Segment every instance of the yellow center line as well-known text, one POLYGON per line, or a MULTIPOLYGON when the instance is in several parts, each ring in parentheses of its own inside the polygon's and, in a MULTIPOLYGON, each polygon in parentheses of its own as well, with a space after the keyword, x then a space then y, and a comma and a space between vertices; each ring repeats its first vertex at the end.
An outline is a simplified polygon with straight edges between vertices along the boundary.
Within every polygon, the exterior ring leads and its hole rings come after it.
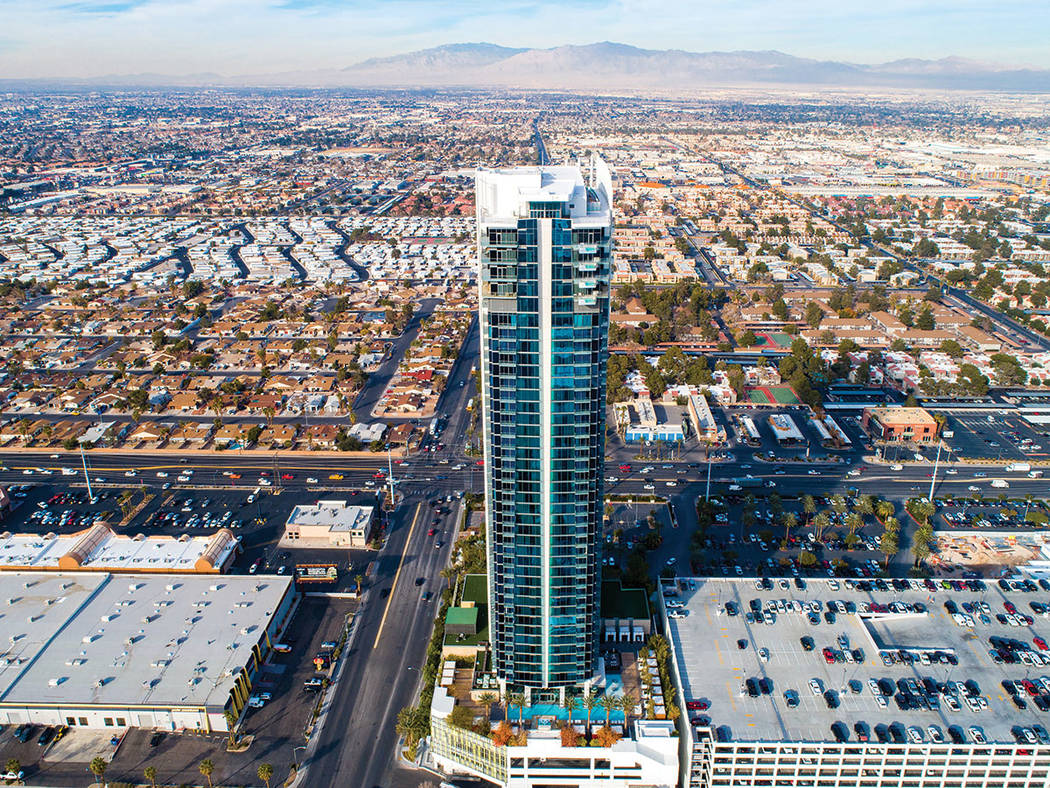
POLYGON ((396 587, 409 547, 414 529, 418 520, 422 505, 421 503, 417 505, 415 514, 405 544, 393 581, 388 599, 377 633, 373 646, 373 649, 377 648, 389 611, 389 607, 393 600, 396 587))

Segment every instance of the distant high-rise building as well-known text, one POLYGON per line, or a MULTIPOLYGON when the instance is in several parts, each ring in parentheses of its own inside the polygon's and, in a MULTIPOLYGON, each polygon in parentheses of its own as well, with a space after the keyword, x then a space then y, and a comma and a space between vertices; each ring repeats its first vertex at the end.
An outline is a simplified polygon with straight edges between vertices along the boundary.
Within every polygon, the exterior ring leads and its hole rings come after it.
POLYGON ((481 347, 481 392, 484 445, 490 636, 497 675, 503 683, 526 688, 563 687, 587 682, 594 674, 598 636, 599 552, 603 502, 604 437, 612 223, 610 174, 604 162, 595 156, 585 173, 577 166, 526 167, 478 171, 477 190, 481 347))

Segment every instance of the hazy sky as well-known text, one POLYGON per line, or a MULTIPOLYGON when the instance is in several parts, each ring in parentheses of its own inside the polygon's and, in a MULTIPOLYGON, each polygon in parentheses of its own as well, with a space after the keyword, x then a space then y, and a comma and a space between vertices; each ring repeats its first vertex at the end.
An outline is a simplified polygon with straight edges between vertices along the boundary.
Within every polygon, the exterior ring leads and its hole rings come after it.
POLYGON ((346 66, 372 56, 390 55, 446 43, 485 41, 510 46, 552 46, 610 40, 652 49, 675 48, 691 50, 777 49, 794 55, 861 62, 881 62, 902 57, 937 58, 952 55, 1007 64, 1050 68, 1050 0, 641 0, 242 0, 0 0, 0 77, 81 76, 151 72, 174 74, 209 72, 231 75, 346 66))

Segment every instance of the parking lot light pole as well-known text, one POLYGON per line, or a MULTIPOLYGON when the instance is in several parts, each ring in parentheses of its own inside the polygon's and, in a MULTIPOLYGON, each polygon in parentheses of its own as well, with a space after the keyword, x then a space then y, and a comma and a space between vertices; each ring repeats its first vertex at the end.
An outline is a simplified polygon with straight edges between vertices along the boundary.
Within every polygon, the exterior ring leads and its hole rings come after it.
POLYGON ((707 469, 707 475, 705 493, 705 502, 709 502, 710 487, 711 475, 712 459, 709 452, 708 456, 707 469))
POLYGON ((296 753, 300 750, 305 750, 307 746, 303 745, 304 746, 297 746, 293 747, 293 766, 297 771, 299 767, 299 763, 297 759, 296 753))

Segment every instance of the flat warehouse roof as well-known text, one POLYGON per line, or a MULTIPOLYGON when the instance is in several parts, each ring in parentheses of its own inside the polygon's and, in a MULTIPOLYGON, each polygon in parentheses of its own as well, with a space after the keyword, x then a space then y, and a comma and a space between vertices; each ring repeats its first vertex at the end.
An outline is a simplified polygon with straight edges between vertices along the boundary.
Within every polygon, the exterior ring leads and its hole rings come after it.
POLYGON ((863 591, 847 588, 841 581, 834 591, 827 580, 806 580, 806 589, 798 590, 790 580, 785 590, 775 580, 773 590, 758 590, 753 579, 696 578, 696 590, 678 591, 687 611, 686 617, 667 619, 686 700, 708 700, 712 727, 729 726, 732 741, 832 741, 831 725, 840 720, 849 727, 852 741, 854 723, 916 726, 925 734, 928 725, 937 725, 946 739, 948 725, 978 726, 989 741, 1014 743, 1013 725, 1047 724, 1050 717, 1030 702, 1026 710, 1017 710, 1000 682, 1050 675, 1050 667, 994 663, 989 653, 991 636, 1022 640, 1034 650, 1033 637, 1050 638, 1050 621, 1037 615, 1031 628, 998 623, 994 614, 1005 613, 1004 602, 1011 601, 1020 612, 1029 612, 1029 600, 1045 601, 1045 595, 1003 591, 993 583, 981 592, 945 590, 863 591), (960 711, 950 711, 942 695, 939 710, 900 710, 892 697, 882 709, 868 686, 868 679, 921 679, 925 676, 937 682, 976 681, 988 707, 975 712, 962 703, 960 711), (768 600, 821 604, 820 624, 811 624, 806 613, 778 612, 773 624, 748 623, 746 615, 754 598, 765 610, 768 600), (879 649, 938 650, 955 654, 959 664, 883 664, 879 649), (950 598, 961 610, 963 602, 987 602, 992 612, 988 625, 976 620, 974 627, 958 626, 942 605, 950 598), (838 637, 847 636, 850 648, 863 651, 861 663, 825 662, 822 648, 839 649, 838 637), (922 603, 925 613, 863 613, 861 603, 888 605, 895 602, 922 603), (747 678, 771 680, 772 693, 753 697, 740 691, 747 678), (823 615, 830 600, 855 603, 858 613, 836 613, 834 623, 827 623, 823 615), (808 685, 815 678, 823 690, 836 690, 841 705, 833 710, 808 685), (796 690, 801 704, 794 709, 785 705, 784 690, 796 690), (815 649, 806 652, 799 641, 804 635, 813 638, 815 649), (725 613, 725 602, 735 602, 740 614, 733 617, 725 613), (859 680, 862 692, 855 694, 847 684, 859 680), (760 658, 759 649, 768 649, 768 662, 760 658))
POLYGON ((23 622, 35 615, 55 615, 46 634, 21 649, 17 675, 8 677, 11 665, 1 675, 7 680, 0 695, 0 703, 19 705, 77 705, 224 706, 234 682, 234 673, 249 662, 253 646, 260 640, 291 585, 291 577, 261 576, 208 577, 87 573, 12 573, 0 573, 0 599, 17 598, 15 611, 0 610, 14 622, 23 622))

